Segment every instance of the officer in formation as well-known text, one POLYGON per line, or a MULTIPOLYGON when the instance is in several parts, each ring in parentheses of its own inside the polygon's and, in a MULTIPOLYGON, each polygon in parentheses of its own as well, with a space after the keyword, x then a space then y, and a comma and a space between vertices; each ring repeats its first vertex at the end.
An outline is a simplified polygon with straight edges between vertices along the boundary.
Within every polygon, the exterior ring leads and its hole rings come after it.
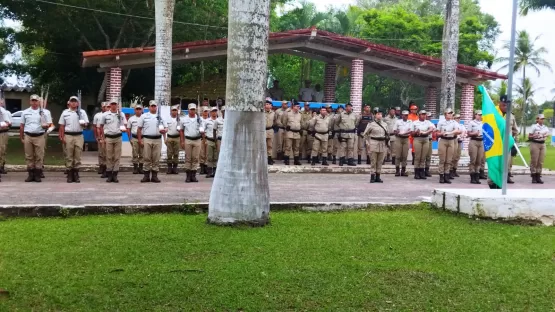
POLYGON ((341 131, 335 122, 336 117, 340 115, 344 112, 344 108, 341 106, 339 106, 334 114, 332 124, 333 122, 333 157, 332 164, 336 164, 337 159, 341 158, 342 156, 340 153, 342 152, 340 138, 340 131, 341 131))
POLYGON ((299 111, 299 103, 295 101, 292 105, 292 109, 282 114, 281 123, 285 128, 286 134, 285 132, 286 144, 284 160, 285 160, 285 165, 290 165, 289 161, 292 156, 294 160, 294 165, 301 165, 299 158, 299 147, 301 139, 302 120, 302 116, 299 111))
POLYGON ((425 172, 426 160, 427 155, 429 150, 429 145, 432 143, 428 140, 430 135, 435 129, 434 125, 430 121, 426 119, 427 112, 421 109, 418 115, 419 119, 416 121, 412 122, 413 128, 413 132, 415 155, 415 179, 427 179, 425 172))
POLYGON ((439 165, 438 169, 440 177, 440 183, 444 183, 451 184, 449 172, 450 172, 455 150, 455 141, 460 132, 458 123, 453 118, 453 111, 450 107, 445 110, 445 120, 440 121, 437 126, 437 131, 439 139, 439 145, 438 149, 439 157, 439 165))
MULTIPOLYGON (((389 134, 393 134, 398 118, 396 115, 396 108, 391 107, 393 108, 390 108, 387 116, 383 118, 383 120, 387 125, 387 129, 389 134)), ((387 154, 386 161, 387 162, 391 161, 394 166, 396 163, 396 159, 395 150, 396 146, 395 144, 396 140, 394 135, 390 136, 390 141, 388 146, 388 150, 387 154)), ((400 115, 400 110, 399 113, 400 115)))
POLYGON ((182 147, 185 151, 185 159, 186 183, 198 182, 196 176, 199 165, 199 159, 201 151, 202 140, 205 131, 204 126, 205 122, 196 112, 197 105, 191 102, 188 106, 188 114, 182 120, 183 129, 182 132, 182 139, 181 141, 182 147))
MULTIPOLYGON (((514 138, 515 144, 518 143, 518 139, 519 131, 518 126, 516 122, 516 119, 513 113, 511 113, 510 120, 511 133, 514 138)), ((511 103, 510 102, 507 96, 503 94, 500 98, 499 108, 505 118, 507 109, 507 105, 511 103)), ((512 170, 513 157, 517 154, 515 146, 511 151, 511 156, 513 156, 509 158, 509 175, 507 178, 507 183, 514 184, 514 181, 511 179, 512 175, 511 169, 512 170)))
MULTIPOLYGON (((207 156, 207 141, 205 137, 202 137, 201 141, 199 157, 200 174, 207 174, 207 168, 206 164, 207 156)), ((203 106, 201 111, 202 115, 201 116, 201 120, 203 123, 207 122, 209 118, 209 114, 210 110, 208 106, 203 106)), ((196 180, 196 175, 195 178, 196 180)))
POLYGON ((180 121, 180 110, 179 112, 180 104, 171 107, 170 117, 167 121, 168 131, 164 139, 167 149, 167 170, 166 174, 178 174, 179 155, 181 139, 180 141, 180 132, 181 128, 180 121))
POLYGON ((84 142, 83 129, 86 128, 89 122, 87 114, 85 111, 79 108, 80 105, 78 97, 72 96, 69 100, 69 109, 65 110, 62 114, 59 121, 59 138, 66 147, 66 167, 68 170, 67 183, 80 183, 79 171, 81 164, 81 158, 84 142))
POLYGON ((471 184, 481 184, 480 179, 480 169, 482 161, 485 157, 483 144, 482 115, 482 111, 478 109, 475 113, 475 117, 468 125, 467 130, 467 134, 470 139, 469 145, 468 149, 470 158, 469 169, 471 180, 471 184))
POLYGON ((302 123, 301 121, 302 129, 301 136, 300 151, 300 155, 306 152, 306 157, 309 164, 311 160, 311 155, 312 147, 314 140, 314 138, 309 130, 309 123, 312 118, 312 113, 309 102, 304 102, 304 109, 301 113, 302 117, 302 123))
POLYGON ((210 117, 205 123, 205 131, 206 139, 208 143, 207 150, 207 173, 206 178, 212 178, 215 176, 215 172, 218 160, 219 153, 218 146, 218 129, 221 123, 223 124, 223 120, 218 117, 218 107, 213 107, 210 113, 210 117))
POLYGON ((276 136, 277 142, 276 146, 277 150, 277 160, 284 160, 285 147, 287 140, 285 137, 285 127, 281 121, 285 113, 291 109, 288 106, 288 102, 284 100, 281 104, 281 107, 275 111, 276 117, 276 124, 278 131, 276 136))
POLYGON ((389 134, 387 130, 387 125, 382 118, 382 111, 378 109, 375 112, 374 117, 374 121, 367 124, 367 126, 363 134, 364 137, 367 138, 370 145, 371 155, 371 174, 370 183, 384 183, 380 178, 382 165, 387 153, 387 146, 389 143, 389 134))
POLYGON ((409 149, 409 138, 411 135, 413 126, 412 125, 412 121, 408 120, 409 111, 404 110, 406 111, 402 111, 402 119, 396 121, 393 131, 396 137, 395 142, 395 147, 396 163, 395 161, 396 171, 395 176, 403 176, 407 178, 408 174, 406 171, 408 153, 409 149), (402 168, 400 171, 400 166, 402 168))
POLYGON ((457 174, 457 170, 461 156, 462 150, 463 141, 466 137, 466 128, 463 124, 459 123, 461 118, 459 114, 455 114, 453 119, 457 122, 459 129, 460 133, 455 141, 455 147, 454 152, 453 161, 450 172, 450 179, 454 179, 456 177, 460 177, 458 173, 457 174))
MULTIPOLYGON (((44 153, 44 145, 45 143, 44 136, 51 120, 46 119, 43 123, 39 105, 40 97, 37 95, 31 95, 30 99, 31 105, 30 107, 22 112, 20 128, 20 137, 21 141, 24 145, 25 157, 28 172, 28 176, 25 182, 41 182, 41 172, 43 167, 44 153)), ((44 117, 49 118, 49 114, 44 117)))
POLYGON ((549 129, 544 124, 545 115, 539 114, 536 119, 536 124, 532 126, 532 128, 528 136, 530 144, 530 151, 531 159, 530 168, 532 176, 532 183, 535 184, 545 184, 541 179, 541 177, 546 150, 545 143, 546 138, 549 136, 549 129))
POLYGON ((103 114, 99 123, 101 136, 101 140, 105 142, 106 150, 106 170, 107 182, 119 183, 118 176, 122 146, 122 132, 125 132, 127 128, 127 121, 125 115, 119 110, 119 104, 117 100, 113 100, 109 102, 110 106, 110 110, 103 114))
MULTIPOLYGON (((5 163, 7 152, 7 146, 9 137, 8 132, 11 126, 12 122, 12 118, 11 113, 4 108, 5 102, 4 104, 4 99, 0 96, 0 174, 6 174, 5 167, 5 163)), ((1 177, 0 180, 1 183, 1 177)))
POLYGON ((373 116, 371 112, 371 108, 369 105, 365 105, 362 113, 360 119, 360 121, 357 127, 358 143, 357 141, 358 160, 357 164, 361 165, 362 161, 362 156, 364 152, 366 155, 366 163, 369 165, 371 162, 370 156, 369 149, 365 149, 365 140, 362 134, 363 134, 368 124, 373 121, 373 116))
MULTIPOLYGON (((425 169, 425 176, 428 177, 432 177, 430 170, 432 154, 433 152, 433 143, 435 131, 431 131, 433 132, 428 135, 429 144, 428 149, 426 156, 425 169)), ((427 114, 426 119, 431 122, 432 118, 432 114, 431 112, 427 112, 427 114)), ((431 124, 434 126, 434 130, 436 129, 435 125, 431 124)))
POLYGON ((339 114, 335 116, 334 124, 335 131, 339 133, 339 141, 341 145, 340 152, 341 156, 339 162, 339 166, 343 166, 345 163, 350 166, 356 166, 354 159, 354 145, 356 137, 356 131, 357 127, 360 122, 360 116, 353 112, 351 102, 346 104, 345 112, 339 114))
POLYGON ((274 132, 274 127, 277 126, 277 114, 272 109, 272 99, 266 99, 265 106, 266 131, 266 143, 267 151, 268 165, 273 165, 274 163, 273 158, 272 160, 274 132))
POLYGON ((312 147, 312 154, 311 152, 312 160, 312 166, 315 166, 318 161, 318 155, 321 154, 322 156, 322 166, 329 166, 327 159, 328 144, 330 129, 330 122, 332 119, 328 115, 328 110, 323 106, 320 110, 320 114, 316 116, 309 121, 309 128, 314 137, 314 141, 312 147))
POLYGON ((162 135, 167 132, 167 123, 157 115, 158 107, 156 101, 152 100, 149 103, 149 111, 141 115, 137 125, 137 137, 139 145, 143 146, 144 170, 144 176, 140 183, 154 182, 152 183, 160 183, 158 176, 162 144, 162 135))
MULTIPOLYGON (((221 147, 222 140, 224 131, 225 111, 225 106, 221 106, 220 111, 220 116, 218 117, 217 134, 217 154, 219 155, 221 147)), ((214 174, 215 176, 216 169, 215 167, 214 170, 214 174)))
POLYGON ((98 160, 99 168, 97 174, 101 174, 101 178, 106 178, 106 147, 105 143, 102 139, 102 133, 100 127, 100 123, 102 116, 108 109, 109 103, 105 102, 101 102, 101 110, 93 116, 93 134, 96 140, 98 148, 98 160))
MULTIPOLYGON (((64 157, 64 162, 67 162, 67 154, 66 145, 64 144, 62 144, 62 149, 64 157)), ((65 111, 70 109, 70 104, 71 103, 67 102, 66 108, 62 113, 62 115, 65 111)), ((68 175, 69 171, 66 166, 66 169, 64 171, 64 175, 68 175)), ((108 105, 108 103, 105 103, 105 105, 108 105)), ((102 178, 105 178, 105 174, 104 177, 102 178)))
POLYGON ((135 114, 129 118, 127 126, 128 130, 128 136, 130 139, 132 150, 133 174, 144 174, 143 167, 143 147, 138 141, 137 131, 138 129, 138 123, 142 115, 143 111, 142 105, 135 105, 134 110, 135 114))

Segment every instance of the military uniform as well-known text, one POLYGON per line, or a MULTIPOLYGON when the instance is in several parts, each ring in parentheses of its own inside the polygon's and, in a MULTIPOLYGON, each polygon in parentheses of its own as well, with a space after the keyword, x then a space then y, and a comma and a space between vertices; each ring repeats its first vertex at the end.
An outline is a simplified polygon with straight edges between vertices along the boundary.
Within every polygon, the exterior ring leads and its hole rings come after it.
POLYGON ((144 174, 143 167, 143 146, 139 144, 137 135, 138 123, 141 117, 134 115, 129 118, 127 125, 127 129, 128 127, 130 134, 131 132, 130 140, 132 148, 132 161, 134 169, 132 174, 144 174))
POLYGON ((358 125, 360 121, 360 116, 352 111, 350 113, 344 112, 336 115, 334 128, 336 129, 336 133, 338 133, 338 139, 341 145, 340 147, 341 149, 340 166, 346 163, 350 166, 356 166, 354 159, 354 145, 356 137, 356 130, 358 125))
MULTIPOLYGON (((484 158, 485 154, 484 154, 482 122, 475 119, 470 122, 467 127, 467 131, 470 138, 469 146, 468 148, 470 160, 469 169, 472 184, 482 184, 479 180, 480 170, 481 164, 484 158)), ((479 111, 478 113, 481 115, 481 111, 479 111)))
MULTIPOLYGON (((435 130, 429 134, 428 138, 429 142, 428 151, 426 155, 425 174, 426 177, 432 177, 430 170, 431 160, 433 152, 433 145, 434 135, 436 127, 432 124, 435 130)), ((427 114, 427 119, 429 122, 432 115, 429 111, 427 114)))
MULTIPOLYGON (((207 140, 203 137, 200 142, 199 164, 200 168, 200 174, 206 174, 207 172, 206 159, 207 161, 207 140)), ((204 118, 204 116, 200 116, 200 118, 203 124, 207 122, 207 120, 211 118, 210 117, 204 118)), ((208 112, 209 110, 208 106, 203 106, 202 108, 202 112, 208 112)))
MULTIPOLYGON (((207 178, 212 178, 215 176, 215 172, 217 165, 219 153, 218 142, 218 129, 221 122, 223 127, 223 120, 217 117, 215 119, 209 118, 205 123, 205 130, 206 138, 208 143, 207 156, 207 178)), ((217 110, 217 108, 214 109, 217 110)))
POLYGON ((122 146, 122 132, 126 130, 127 121, 125 115, 119 110, 115 112, 108 111, 103 114, 100 123, 106 147, 106 170, 107 182, 111 182, 118 183, 118 175, 120 163, 122 146))
MULTIPOLYGON (((184 135, 185 151, 185 170, 187 174, 186 183, 194 182, 198 182, 196 176, 197 170, 199 167, 199 158, 202 146, 202 135, 204 132, 204 128, 205 122, 200 116, 196 115, 192 117, 188 115, 182 118, 182 122, 184 135)), ((193 104, 189 104, 189 110, 197 107, 193 104)))
MULTIPOLYGON (((396 165, 396 156, 395 152, 396 144, 395 146, 396 140, 394 134, 390 138, 390 142, 388 147, 387 158, 392 160, 392 164, 396 165)), ((398 119, 395 115, 392 117, 388 114, 387 116, 383 118, 383 120, 387 125, 387 129, 389 134, 393 134, 393 132, 398 119)))
POLYGON ((454 151, 453 160, 450 173, 451 178, 458 177, 459 177, 457 171, 459 163, 461 157, 463 141, 466 137, 466 127, 462 124, 460 124, 458 120, 456 120, 458 124, 459 130, 462 133, 458 135, 455 145, 454 151))
POLYGON ((12 122, 11 115, 7 110, 0 106, 0 174, 5 174, 5 163, 7 152, 7 146, 9 137, 8 132, 12 122))
POLYGON ((282 108, 280 108, 275 111, 276 117, 276 126, 278 127, 278 131, 276 134, 276 138, 277 142, 276 146, 277 152, 277 158, 278 160, 282 160, 285 155, 284 154, 285 150, 285 146, 287 141, 285 137, 285 127, 282 123, 282 119, 285 113, 290 110, 289 108, 285 108, 285 110, 282 106, 282 108))
POLYGON ((276 117, 277 119, 277 115, 271 108, 269 111, 265 111, 266 127, 266 143, 267 151, 268 165, 273 165, 274 163, 273 158, 272 160, 273 150, 274 128, 274 126, 277 126, 276 117))
MULTIPOLYGON (((168 127, 168 131, 166 135, 165 143, 167 148, 167 166, 168 168, 166 174, 178 174, 179 155, 180 149, 180 141, 181 143, 180 135, 181 125, 178 123, 181 123, 181 117, 171 117, 171 114, 167 123, 168 127)), ((172 110, 176 109, 178 107, 172 107, 172 110)), ((179 109, 177 114, 180 114, 179 109)))
POLYGON ((371 176, 370 183, 384 183, 380 178, 383 161, 387 153, 387 140, 389 136, 387 129, 387 124, 382 120, 376 120, 373 122, 369 122, 362 136, 369 138, 369 142, 371 151, 371 176))
MULTIPOLYGON (((99 167, 98 174, 101 174, 104 179, 106 176, 106 147, 105 142, 101 139, 100 126, 101 121, 104 111, 100 111, 93 116, 93 128, 95 132, 95 137, 97 138, 98 152, 98 163, 99 167)), ((102 102, 101 107, 103 110, 106 105, 106 102, 102 102)))
MULTIPOLYGON (((542 124, 537 123, 532 126, 529 137, 530 145, 530 151, 531 157, 530 168, 532 176, 532 183, 537 184, 535 183, 541 184, 545 183, 541 179, 541 177, 546 150, 545 144, 545 140, 549 135, 549 128, 542 124)), ((541 114, 537 117, 543 119, 545 115, 541 114)))
POLYGON ((360 121, 357 128, 357 136, 358 134, 357 143, 357 148, 358 156, 357 163, 360 165, 362 162, 362 156, 364 152, 367 157, 367 164, 371 164, 370 155, 370 149, 368 145, 365 149, 365 140, 363 134, 368 124, 373 121, 373 117, 371 113, 367 114, 361 114, 360 121))
MULTIPOLYGON (((449 174, 451 168, 454 152, 455 145, 455 141, 458 136, 452 132, 458 131, 460 125, 454 120, 443 120, 438 123, 437 128, 437 132, 439 132, 439 165, 438 169, 440 176, 440 183, 444 183, 451 184, 449 174)), ((446 113, 451 112, 453 110, 447 109, 446 113)))
MULTIPOLYGON (((65 141, 66 151, 67 154, 66 159, 66 167, 68 170, 68 175, 67 182, 70 183, 75 182, 80 184, 79 171, 81 164, 81 158, 84 144, 83 129, 89 121, 86 113, 84 110, 77 108, 76 110, 70 109, 65 110, 60 117, 59 124, 64 127, 62 140, 65 141)), ((78 101, 77 97, 73 97, 69 100, 74 100, 78 101)))
MULTIPOLYGON (((159 183, 161 182, 158 178, 159 166, 161 156, 162 140, 161 130, 164 131, 167 129, 167 123, 161 118, 159 119, 157 114, 153 114, 149 111, 141 115, 137 124, 138 130, 138 137, 139 141, 143 146, 144 168, 144 176, 141 182, 144 183, 148 182, 159 183)), ((148 106, 152 106, 156 105, 155 101, 150 101, 148 106)), ((158 106, 157 109, 161 109, 158 106)))
POLYGON ((285 136, 286 140, 285 157, 284 157, 286 165, 289 165, 290 156, 294 158, 294 165, 301 165, 299 158, 299 147, 301 139, 302 117, 301 113, 291 110, 285 113, 284 113, 281 120, 281 124, 284 126, 286 131, 285 136))
POLYGON ((322 166, 330 166, 327 162, 327 146, 329 138, 331 117, 327 116, 318 115, 309 121, 309 130, 313 133, 314 137, 314 141, 312 147, 312 151, 311 155, 312 159, 312 164, 313 166, 317 163, 318 159, 318 154, 322 154, 322 166))
POLYGON ((302 115, 301 122, 301 127, 302 127, 300 147, 299 146, 300 152, 301 157, 304 151, 306 153, 306 157, 310 164, 312 147, 314 140, 312 134, 309 129, 309 123, 312 118, 312 111, 308 111, 304 111, 300 114, 302 115))
MULTIPOLYGON (((409 120, 405 121, 401 119, 396 121, 394 128, 395 136, 396 136, 395 143, 395 150, 396 160, 395 164, 396 168, 396 172, 395 176, 408 176, 406 170, 408 153, 409 149, 409 138, 413 128, 412 121, 409 120), (400 166, 402 167, 400 172, 400 166)), ((403 111, 403 115, 408 115, 408 111, 403 111)))
MULTIPOLYGON (((21 128, 23 128, 23 134, 20 130, 20 136, 25 135, 21 138, 24 143, 25 157, 28 173, 28 177, 24 182, 33 182, 31 181, 41 182, 41 172, 43 167, 44 153, 44 146, 45 142, 44 137, 46 130, 43 125, 41 113, 39 108, 35 109, 31 107, 22 112, 21 119, 21 128)), ((38 96, 34 95, 31 96, 31 100, 38 99, 38 96)), ((46 120, 47 123, 51 123, 51 120, 46 120)))
MULTIPOLYGON (((427 120, 419 121, 421 120, 412 121, 414 134, 413 135, 414 141, 413 141, 415 152, 414 166, 415 168, 415 179, 426 179, 425 171, 426 163, 426 158, 429 150, 429 146, 431 143, 429 140, 429 136, 431 132, 435 128, 431 122, 427 120)), ((420 114, 426 114, 426 111, 421 111, 420 114)))

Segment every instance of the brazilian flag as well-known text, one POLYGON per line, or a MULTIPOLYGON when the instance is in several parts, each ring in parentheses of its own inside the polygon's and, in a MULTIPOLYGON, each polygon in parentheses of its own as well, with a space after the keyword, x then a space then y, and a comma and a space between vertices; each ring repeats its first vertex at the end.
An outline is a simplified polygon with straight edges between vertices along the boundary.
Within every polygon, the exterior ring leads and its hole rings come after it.
MULTIPOLYGON (((506 138, 504 136, 506 123, 501 111, 495 105, 483 85, 478 87, 482 95, 482 120, 483 124, 482 128, 483 138, 483 142, 488 170, 488 176, 497 186, 501 187, 503 180, 507 178, 503 176, 503 145, 506 138)), ((509 136, 509 149, 511 149, 515 143, 513 138, 509 136)))

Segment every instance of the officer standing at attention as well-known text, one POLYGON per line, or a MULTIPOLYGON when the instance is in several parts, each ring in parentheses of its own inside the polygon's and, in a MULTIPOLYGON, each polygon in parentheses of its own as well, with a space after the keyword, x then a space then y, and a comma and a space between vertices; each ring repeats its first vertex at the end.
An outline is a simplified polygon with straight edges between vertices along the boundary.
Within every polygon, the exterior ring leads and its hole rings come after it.
POLYGON ((119 104, 117 100, 112 100, 110 103, 110 110, 103 114, 100 123, 100 131, 102 140, 106 143, 106 167, 107 182, 119 183, 118 175, 121 156, 122 142, 122 132, 125 132, 127 128, 127 121, 125 115, 120 111, 118 106, 119 104))
POLYGON ((415 179, 427 179, 425 173, 426 158, 429 148, 430 141, 429 140, 429 136, 435 129, 434 125, 426 119, 427 112, 425 110, 421 110, 418 115, 419 119, 413 122, 413 132, 415 152, 415 179))
POLYGON ((438 169, 440 177, 440 183, 452 184, 449 178, 449 173, 451 168, 455 145, 455 141, 459 132, 459 126, 456 121, 453 120, 453 110, 450 108, 446 108, 445 113, 445 120, 440 121, 437 126, 437 130, 439 139, 439 165, 438 169))
POLYGON ((285 161, 285 165, 290 165, 289 161, 292 156, 294 159, 294 165, 301 165, 299 158, 299 147, 301 139, 301 130, 302 116, 299 111, 300 110, 299 103, 295 101, 292 105, 292 109, 289 111, 283 114, 281 122, 285 129, 286 145, 285 152, 286 156, 284 157, 285 161))
POLYGON ((395 115, 399 120, 401 117, 401 107, 395 107, 395 115))
POLYGON ((168 168, 166 174, 178 174, 179 155, 180 147, 180 134, 181 126, 178 122, 178 114, 180 114, 179 110, 180 104, 171 107, 170 118, 167 122, 168 127, 168 131, 164 140, 167 148, 167 166, 168 168))
POLYGON ((81 157, 84 143, 83 128, 86 128, 89 122, 88 116, 85 111, 79 108, 80 105, 78 97, 72 96, 69 100, 70 108, 64 111, 61 116, 59 122, 59 138, 66 147, 67 156, 66 163, 66 167, 68 170, 67 183, 80 183, 79 170, 81 163, 81 157))
POLYGON ((333 143, 333 157, 332 164, 336 165, 336 159, 341 157, 340 153, 341 151, 341 144, 339 141, 340 134, 340 130, 336 124, 335 125, 335 120, 337 116, 341 114, 344 110, 343 106, 339 106, 336 110, 333 116, 333 120, 329 122, 333 123, 332 127, 333 133, 334 134, 333 143))
POLYGON ((431 133, 430 133, 428 138, 429 142, 428 150, 426 155, 425 174, 426 177, 432 177, 430 170, 431 160, 433 152, 433 142, 435 135, 435 131, 436 128, 431 121, 432 117, 432 113, 431 112, 427 112, 427 117, 426 119, 431 122, 435 130, 431 133))
POLYGON ((218 107, 213 107, 210 113, 210 117, 205 123, 205 131, 206 139, 208 143, 207 152, 207 173, 206 178, 213 178, 215 175, 215 170, 217 165, 218 157, 218 149, 217 145, 218 139, 218 123, 220 122, 218 116, 218 107))
POLYGON ((273 165, 274 163, 272 158, 273 148, 274 128, 277 124, 276 123, 276 118, 277 114, 272 110, 272 103, 271 99, 266 99, 265 107, 266 129, 266 143, 267 151, 268 165, 273 165))
MULTIPOLYGON (((205 137, 202 137, 201 141, 199 157, 200 170, 200 174, 206 174, 207 172, 206 168, 207 150, 207 142, 205 137)), ((204 124, 209 118, 209 114, 210 110, 208 106, 204 106, 202 107, 201 116, 201 120, 204 124)), ((196 175, 195 178, 196 180, 196 175)))
MULTIPOLYGON (((518 143, 518 139, 519 131, 518 126, 516 122, 516 119, 513 113, 511 113, 510 120, 511 132, 513 137, 516 145, 518 143)), ((500 98, 499 108, 505 118, 507 107, 510 103, 507 96, 503 94, 500 98)), ((509 157, 509 175, 507 178, 507 183, 514 184, 514 181, 511 179, 512 175, 511 171, 512 169, 513 157, 516 156, 516 149, 514 146, 511 152, 511 157, 509 157)))
POLYGON ((336 132, 339 131, 340 140, 341 146, 341 154, 339 166, 341 166, 346 163, 350 166, 356 166, 354 159, 354 141, 356 137, 356 130, 360 121, 360 116, 353 112, 351 102, 346 104, 345 112, 338 114, 335 118, 335 126, 336 132))
POLYGON ((389 135, 387 131, 387 125, 382 118, 382 111, 378 109, 374 115, 374 122, 369 122, 362 136, 369 138, 371 154, 371 174, 370 183, 384 183, 380 178, 383 161, 387 152, 387 146, 389 138, 389 135))
POLYGON ((277 160, 284 160, 284 154, 286 142, 285 133, 285 128, 281 121, 283 116, 286 112, 290 110, 288 107, 288 101, 281 101, 281 107, 275 111, 276 115, 276 125, 278 129, 276 138, 277 140, 276 149, 277 147, 277 160))
POLYGON ((396 169, 395 177, 402 176, 406 177, 409 175, 406 171, 408 151, 409 149, 409 138, 411 135, 413 127, 412 126, 412 121, 408 120, 409 111, 402 111, 402 119, 396 121, 393 133, 395 134, 396 138, 395 143, 396 141, 395 153, 397 158, 395 163, 396 169), (402 170, 400 172, 400 166, 402 166, 402 170))
POLYGON ((185 159, 186 183, 198 182, 196 176, 199 163, 199 156, 201 152, 202 137, 204 136, 205 121, 201 117, 196 114, 196 105, 192 103, 188 105, 188 114, 182 120, 181 144, 183 149, 185 150, 185 159))
POLYGON ((162 182, 158 179, 159 165, 161 156, 162 140, 162 135, 167 132, 167 124, 157 113, 158 109, 156 101, 152 100, 149 103, 149 111, 141 115, 137 125, 137 137, 139 145, 143 146, 143 154, 145 167, 144 176, 140 183, 145 183, 149 182, 158 183, 162 182))
POLYGON ((102 133, 100 129, 101 127, 100 123, 103 115, 107 110, 109 106, 107 102, 101 102, 101 111, 95 114, 93 118, 93 134, 96 140, 98 147, 98 158, 99 168, 97 173, 102 175, 101 178, 106 178, 106 148, 105 143, 102 138, 102 133))
POLYGON ((7 146, 9 137, 8 132, 12 123, 11 115, 3 106, 5 105, 3 97, 0 97, 0 174, 6 174, 5 167, 5 162, 7 151, 7 146))
POLYGON ((304 104, 304 109, 301 113, 302 117, 301 126, 302 127, 300 149, 301 158, 304 151, 309 164, 310 163, 311 157, 312 146, 314 139, 312 135, 309 130, 309 122, 312 118, 312 112, 310 109, 310 103, 306 102, 304 104))
POLYGON ((318 162, 318 154, 322 154, 322 166, 329 166, 327 159, 327 146, 329 138, 330 124, 331 118, 327 115, 328 113, 325 107, 320 108, 320 114, 316 116, 309 121, 309 128, 314 137, 314 140, 312 148, 312 167, 318 162))
POLYGON ((460 131, 460 133, 455 141, 455 147, 454 152, 453 161, 450 173, 450 179, 454 179, 456 177, 460 177, 457 172, 457 170, 461 156, 462 150, 462 146, 464 138, 466 138, 466 127, 462 124, 460 124, 460 120, 461 118, 459 114, 455 114, 454 119, 457 123, 460 131))
POLYGON ((138 143, 137 131, 139 119, 140 119, 143 112, 143 108, 142 105, 137 104, 134 109, 135 114, 129 118, 127 126, 128 136, 130 140, 132 147, 133 174, 144 174, 143 167, 143 146, 138 143))
POLYGON ((373 116, 371 112, 371 108, 369 105, 365 105, 357 129, 358 140, 357 144, 358 156, 358 164, 361 165, 362 161, 362 154, 365 152, 367 157, 365 162, 369 165, 371 162, 370 157, 370 153, 366 153, 369 149, 365 149, 365 140, 363 134, 368 124, 373 121, 373 116))
POLYGON ((469 138, 470 136, 469 148, 468 146, 470 160, 469 169, 471 180, 471 184, 482 184, 479 180, 480 171, 480 167, 485 154, 484 154, 482 125, 483 127, 482 118, 482 111, 478 109, 475 113, 475 118, 468 124, 467 131, 469 138))
MULTIPOLYGON (((64 162, 67 162, 67 154, 66 145, 64 144, 62 144, 62 149, 64 157, 64 162)), ((70 109, 70 106, 69 101, 66 106, 66 110, 65 108, 62 112, 62 115, 65 111, 70 109)), ((69 171, 67 168, 64 170, 64 174, 67 175, 69 171)), ((105 174, 104 177, 102 178, 105 178, 105 174)), ((107 105, 107 104, 108 103, 104 104, 107 105)))
POLYGON ((535 184, 545 184, 541 179, 542 170, 546 152, 545 141, 550 133, 548 128, 544 124, 545 115, 540 113, 537 117, 537 123, 533 125, 528 137, 530 144, 531 163, 530 166, 532 177, 532 183, 535 184))
MULTIPOLYGON (((393 134, 395 126, 397 122, 398 118, 396 115, 396 108, 391 107, 393 108, 390 108, 387 116, 383 118, 383 120, 387 125, 388 134, 393 134)), ((395 137, 394 135, 390 137, 390 141, 388 146, 388 150, 387 154, 386 161, 387 162, 391 161, 394 166, 396 162, 395 147, 396 149, 395 141, 396 143, 395 137)))
POLYGON ((43 137, 48 127, 47 123, 52 123, 47 120, 42 124, 39 105, 39 95, 31 95, 30 99, 31 103, 31 107, 23 111, 21 115, 20 134, 21 141, 24 145, 25 157, 28 172, 28 176, 25 182, 41 182, 41 172, 43 167, 44 153, 44 147, 45 141, 43 137))

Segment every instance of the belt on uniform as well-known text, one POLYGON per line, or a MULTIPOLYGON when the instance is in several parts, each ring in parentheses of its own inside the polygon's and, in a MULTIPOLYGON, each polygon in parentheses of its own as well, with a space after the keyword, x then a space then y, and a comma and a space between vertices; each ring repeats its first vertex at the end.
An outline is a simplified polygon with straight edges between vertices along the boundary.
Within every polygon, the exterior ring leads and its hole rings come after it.
POLYGON ((121 137, 122 136, 121 132, 120 134, 111 135, 107 134, 105 134, 105 137, 114 139, 117 138, 121 137))
POLYGON ((483 138, 472 138, 469 140, 478 141, 483 141, 483 138))
POLYGON ((212 138, 206 137, 207 140, 212 142, 216 142, 216 139, 212 138))
POLYGON ((372 137, 369 139, 377 141, 385 141, 386 139, 387 138, 382 138, 372 137))
POLYGON ((329 134, 329 132, 328 131, 324 132, 315 131, 315 133, 323 135, 329 134))
POLYGON ((167 134, 167 137, 170 138, 179 138, 180 137, 179 133, 178 135, 173 135, 167 134))
POLYGON ((0 130, 0 133, 5 133, 9 131, 9 129, 3 129, 5 130, 0 130))
POLYGON ((285 127, 277 127, 280 129, 285 129, 285 127))
POLYGON ((272 127, 266 127, 266 130, 270 130, 274 128, 272 127))
POLYGON ((24 134, 29 136, 32 137, 39 137, 43 135, 44 135, 44 131, 43 133, 35 133, 25 132, 24 134))
POLYGON ((162 136, 158 136, 154 135, 155 136, 149 135, 144 135, 141 137, 148 139, 154 139, 152 140, 156 139, 160 139, 161 137, 162 136))
POLYGON ((218 137, 217 140, 221 141, 222 139, 222 137, 218 137))
POLYGON ((545 141, 531 140, 529 141, 531 142, 541 144, 545 144, 545 141))
POLYGON ((200 139, 201 138, 200 136, 196 137, 185 136, 186 139, 195 141, 200 139))
POLYGON ((396 135, 396 137, 404 139, 409 138, 409 136, 408 135, 404 136, 406 135, 396 135))
POLYGON ((303 130, 295 130, 289 129, 286 131, 295 133, 299 133, 303 130))
POLYGON ((63 134, 73 136, 78 136, 84 134, 81 132, 66 132, 63 134))
POLYGON ((441 139, 448 140, 454 140, 457 138, 455 137, 441 137, 441 139))
POLYGON ((353 130, 339 130, 340 133, 345 133, 349 134, 352 133, 356 133, 356 129, 351 129, 353 130))
POLYGON ((462 140, 458 140, 458 143, 462 143, 463 141, 462 140))

